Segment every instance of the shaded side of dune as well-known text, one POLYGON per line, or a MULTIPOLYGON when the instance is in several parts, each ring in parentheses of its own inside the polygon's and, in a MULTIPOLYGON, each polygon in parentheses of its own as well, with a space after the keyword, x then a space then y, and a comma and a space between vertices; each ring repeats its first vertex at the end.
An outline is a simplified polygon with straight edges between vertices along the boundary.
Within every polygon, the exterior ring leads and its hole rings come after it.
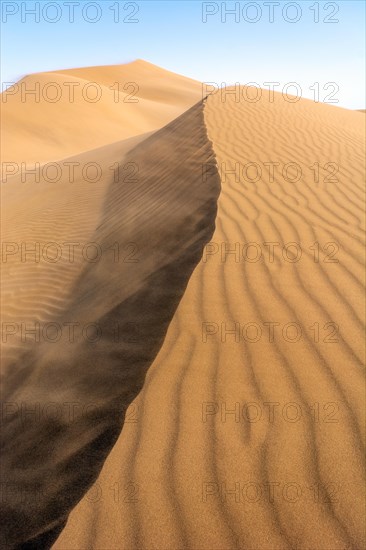
POLYGON ((201 257, 204 244, 211 239, 214 230, 220 180, 213 161, 214 157, 204 124, 202 104, 199 103, 183 115, 130 151, 123 160, 124 164, 131 162, 138 167, 136 178, 120 178, 110 183, 101 220, 93 239, 103 250, 102 260, 88 266, 74 286, 72 306, 55 322, 62 323, 97 324, 100 337, 92 343, 77 335, 73 342, 63 337, 56 343, 43 342, 29 350, 13 364, 1 399, 7 404, 3 415, 1 477, 3 496, 1 504, 2 548, 48 548, 58 534, 69 513, 98 476, 104 461, 122 429, 126 409, 142 387, 146 372, 162 344, 169 324, 188 283, 189 277, 201 257), (55 411, 62 409, 62 414, 23 414, 52 403, 55 411), (116 242, 119 250, 129 251, 128 261, 109 252, 116 242), (77 403, 81 414, 64 414, 65 404, 77 403), (202 181, 202 164, 212 166, 202 181))

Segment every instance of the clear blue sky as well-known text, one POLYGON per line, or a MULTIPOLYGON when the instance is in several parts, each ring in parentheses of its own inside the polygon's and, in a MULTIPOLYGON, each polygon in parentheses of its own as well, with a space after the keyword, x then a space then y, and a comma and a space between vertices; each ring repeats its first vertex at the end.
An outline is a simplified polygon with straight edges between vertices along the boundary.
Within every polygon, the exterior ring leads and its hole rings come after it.
POLYGON ((334 88, 322 89, 329 82, 335 82, 340 88, 334 97, 339 100, 338 105, 353 109, 365 107, 365 6, 362 0, 343 0, 336 2, 306 0, 273 2, 274 20, 270 22, 270 7, 263 1, 226 2, 226 9, 231 10, 237 3, 240 11, 237 16, 226 14, 221 9, 221 1, 205 3, 199 0, 171 1, 145 1, 127 2, 114 0, 74 1, 74 21, 70 22, 71 1, 2 1, 1 82, 13 82, 28 73, 83 66, 117 64, 141 58, 178 73, 200 80, 227 84, 255 82, 262 87, 264 82, 277 81, 282 85, 295 81, 301 85, 305 97, 313 98, 314 91, 309 88, 318 81, 321 101, 334 88), (39 4, 40 22, 35 22, 35 16, 26 13, 26 9, 37 9, 39 4), (203 10, 217 12, 207 16, 207 22, 203 23, 203 10), (139 21, 128 23, 124 18, 139 21), (299 18, 298 22, 288 22, 299 18), (96 23, 90 21, 99 18, 96 23))

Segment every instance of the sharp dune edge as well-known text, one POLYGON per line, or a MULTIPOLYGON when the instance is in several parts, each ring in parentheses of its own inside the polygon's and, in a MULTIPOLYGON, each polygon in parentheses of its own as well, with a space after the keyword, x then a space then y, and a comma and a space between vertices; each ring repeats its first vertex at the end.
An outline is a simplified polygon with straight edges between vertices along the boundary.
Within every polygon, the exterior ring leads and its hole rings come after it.
MULTIPOLYGON (((360 550, 365 547, 363 454, 365 445, 363 348, 364 306, 360 298, 364 284, 363 179, 364 114, 307 101, 287 103, 277 93, 272 104, 264 91, 260 103, 235 102, 232 96, 212 95, 154 134, 151 127, 131 131, 126 140, 83 154, 108 166, 111 161, 139 163, 139 183, 116 185, 107 175, 93 193, 82 180, 60 191, 45 184, 35 191, 16 179, 6 187, 13 224, 33 205, 28 221, 36 220, 35 233, 49 232, 45 242, 55 239, 55 213, 66 225, 56 238, 99 241, 105 251, 115 239, 123 247, 134 240, 141 255, 138 263, 115 265, 110 256, 86 267, 79 256, 75 265, 34 267, 14 261, 5 265, 9 297, 8 319, 96 321, 106 330, 95 348, 80 340, 68 348, 64 343, 24 347, 18 339, 9 344, 3 399, 16 402, 53 401, 97 403, 97 407, 72 424, 38 423, 20 428, 17 416, 6 416, 4 480, 11 478, 16 485, 41 485, 43 497, 24 506, 7 500, 3 509, 8 521, 4 542, 11 548, 33 538, 32 545, 60 550, 206 549, 287 550, 360 550), (250 243, 279 242, 272 261, 248 262, 231 254, 221 261, 221 243, 250 243), (299 323, 303 334, 297 343, 276 337, 269 343, 264 323, 299 323), (264 331, 256 343, 230 334, 221 342, 221 322, 231 330, 235 324, 257 323, 264 331), (298 163, 303 169, 302 179, 291 183, 278 174, 271 178, 265 163, 298 163), (338 182, 316 181, 309 165, 336 162, 338 182), (313 323, 338 325, 338 342, 314 341, 313 323), (259 163, 263 175, 256 183, 235 175, 235 164, 259 163), (283 262, 282 244, 301 243, 302 257, 297 263, 283 262), (287 403, 297 404, 302 416, 297 422, 287 420, 281 412, 287 403), (241 411, 250 402, 262 411, 258 421, 250 421, 241 411), (17 307, 10 300, 26 278, 29 288, 17 307), (338 243, 337 263, 323 262, 333 249, 321 250, 329 242, 338 243), (122 326, 123 342, 113 342, 112 328, 117 320, 122 326), (202 340, 202 323, 212 323, 218 332, 202 340), (215 253, 201 261, 202 245, 209 240, 215 253), (240 419, 231 414, 222 417, 222 403, 228 412, 240 408, 240 419), (314 262, 313 243, 321 244, 319 262, 314 262), (267 403, 276 404, 273 421, 269 421, 267 403), (141 328, 136 341, 129 331, 135 324, 141 328), (39 197, 45 191, 45 208, 40 216, 39 197), (211 166, 203 180, 202 164, 211 166), (294 498, 295 483, 301 494, 294 498)), ((79 78, 96 78, 97 67, 74 73, 79 78)), ((25 239, 27 225, 19 225, 17 240, 25 239)), ((65 156, 81 152, 74 149, 65 156)))

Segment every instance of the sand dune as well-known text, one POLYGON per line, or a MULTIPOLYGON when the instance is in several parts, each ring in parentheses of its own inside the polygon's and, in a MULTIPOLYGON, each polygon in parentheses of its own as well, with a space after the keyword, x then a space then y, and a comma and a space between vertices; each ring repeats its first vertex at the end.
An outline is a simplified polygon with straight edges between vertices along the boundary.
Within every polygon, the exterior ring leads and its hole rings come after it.
POLYGON ((2 162, 34 164, 58 160, 111 143, 160 128, 178 116, 201 99, 201 84, 195 81, 170 72, 143 61, 139 60, 129 64, 106 67, 94 67, 28 75, 7 91, 2 94, 2 162))
MULTIPOLYGON (((102 337, 92 345, 78 334, 71 345, 64 341, 25 346, 17 336, 9 340, 9 369, 4 382, 5 400, 18 404, 78 403, 84 413, 72 419, 44 417, 23 423, 21 411, 14 406, 5 417, 3 479, 18 489, 4 500, 3 513, 6 523, 4 543, 11 549, 23 543, 60 550, 205 549, 298 550, 358 550, 365 547, 363 454, 365 443, 363 345, 364 317, 364 230, 363 185, 364 114, 304 100, 291 104, 275 93, 273 103, 263 89, 261 102, 253 103, 217 92, 157 132, 131 137, 76 157, 82 162, 97 158, 102 166, 137 164, 137 181, 114 180, 107 171, 93 193, 80 176, 73 185, 60 188, 45 182, 24 188, 17 178, 6 188, 10 222, 14 225, 29 211, 14 240, 26 239, 30 226, 41 243, 58 239, 97 242, 106 253, 116 241, 122 250, 134 242, 138 262, 118 262, 107 253, 98 262, 85 264, 79 252, 75 265, 39 264, 36 269, 16 258, 6 264, 8 318, 90 324, 102 327, 102 337), (19 503, 19 488, 30 497, 19 503)), ((112 68, 60 71, 73 78, 109 82, 112 68)), ((143 98, 155 102, 160 69, 141 63, 147 83, 143 98)), ((172 77, 168 95, 181 86, 188 103, 192 102, 191 86, 172 77)), ((125 66, 122 78, 134 78, 135 64, 125 66)), ((184 99, 176 93, 182 111, 184 99)))
POLYGON ((118 66, 90 67, 57 71, 61 74, 67 75, 108 86, 119 82, 121 92, 128 81, 138 84, 138 89, 128 89, 128 95, 133 93, 133 97, 145 98, 151 101, 168 104, 179 107, 187 107, 196 101, 200 96, 202 88, 201 83, 175 73, 169 71, 140 59, 130 63, 118 66))

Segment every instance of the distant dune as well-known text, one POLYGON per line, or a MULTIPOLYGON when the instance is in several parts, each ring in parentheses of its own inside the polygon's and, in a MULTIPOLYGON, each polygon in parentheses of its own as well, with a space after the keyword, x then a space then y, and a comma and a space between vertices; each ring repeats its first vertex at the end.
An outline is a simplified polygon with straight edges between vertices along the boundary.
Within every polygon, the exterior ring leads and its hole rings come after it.
MULTIPOLYGON (((31 264, 14 251, 5 265, 5 320, 17 322, 97 323, 103 335, 94 345, 78 334, 74 342, 25 344, 18 332, 7 342, 3 400, 14 403, 79 403, 85 412, 76 419, 42 417, 22 423, 21 410, 15 406, 4 415, 2 480, 31 493, 36 486, 38 498, 20 502, 14 496, 3 500, 4 544, 61 550, 201 549, 206 550, 340 550, 365 548, 363 455, 365 446, 364 345, 364 117, 360 113, 303 99, 294 104, 264 90, 260 102, 251 102, 220 91, 200 102, 200 85, 141 61, 119 67, 121 78, 145 82, 140 95, 141 126, 130 108, 125 113, 128 129, 100 129, 110 141, 97 143, 96 131, 109 109, 100 114, 100 123, 88 121, 92 145, 79 136, 64 149, 64 158, 73 155, 82 163, 96 160, 105 168, 100 182, 93 186, 79 175, 75 182, 24 184, 16 175, 5 184, 6 216, 12 228, 7 240, 71 241, 99 243, 104 255, 97 263, 87 263, 79 251, 74 262, 31 264), (122 251, 133 242, 137 262, 117 262, 109 252, 116 241, 122 251), (113 162, 139 167, 132 180, 107 171, 113 162)), ((96 67, 56 73, 105 85, 114 79, 114 67, 96 67)), ((62 147, 45 145, 45 157, 62 154, 62 147)), ((68 133, 74 121, 69 119, 62 132, 68 133)), ((25 125, 31 133, 33 123, 26 117, 25 125)))
POLYGON ((124 139, 160 128, 178 116, 201 98, 201 84, 195 81, 167 71, 144 61, 139 60, 129 64, 105 67, 94 67, 28 75, 17 83, 17 88, 3 93, 2 113, 3 127, 2 162, 43 163, 62 159, 124 139))

